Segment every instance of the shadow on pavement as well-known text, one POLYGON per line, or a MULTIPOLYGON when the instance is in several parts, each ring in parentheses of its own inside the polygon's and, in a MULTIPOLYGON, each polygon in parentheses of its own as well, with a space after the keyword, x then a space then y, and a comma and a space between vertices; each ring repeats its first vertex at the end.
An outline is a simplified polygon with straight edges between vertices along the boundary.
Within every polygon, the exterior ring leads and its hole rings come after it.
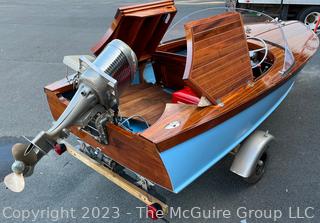
POLYGON ((5 176, 11 172, 11 164, 13 163, 13 159, 11 153, 11 148, 13 144, 0 144, 0 182, 2 182, 5 176))

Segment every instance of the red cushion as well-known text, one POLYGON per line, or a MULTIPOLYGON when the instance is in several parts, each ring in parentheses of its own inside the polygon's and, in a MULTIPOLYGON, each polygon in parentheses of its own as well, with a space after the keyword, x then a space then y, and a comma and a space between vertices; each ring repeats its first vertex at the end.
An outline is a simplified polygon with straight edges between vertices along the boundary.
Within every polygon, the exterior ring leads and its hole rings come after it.
POLYGON ((200 99, 193 91, 190 87, 185 87, 181 90, 177 91, 172 94, 172 102, 175 103, 193 104, 198 104, 200 100, 200 99))

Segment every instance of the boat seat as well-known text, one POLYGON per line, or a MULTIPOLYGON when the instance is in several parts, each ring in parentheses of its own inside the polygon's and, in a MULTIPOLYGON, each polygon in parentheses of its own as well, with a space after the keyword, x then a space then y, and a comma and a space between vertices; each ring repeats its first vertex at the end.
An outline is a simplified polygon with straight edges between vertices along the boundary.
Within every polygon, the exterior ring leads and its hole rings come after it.
POLYGON ((129 117, 133 115, 138 115, 143 117, 151 125, 159 119, 163 112, 165 108, 166 104, 171 102, 171 94, 167 93, 161 87, 151 84, 143 83, 136 85, 132 85, 126 88, 123 92, 120 97, 120 114, 124 117, 129 117))
POLYGON ((205 96, 211 103, 215 104, 219 103, 220 99, 232 91, 244 86, 254 78, 251 66, 247 41, 240 13, 234 12, 228 12, 222 14, 199 20, 190 22, 185 25, 187 44, 187 51, 188 51, 186 67, 183 78, 190 87, 200 96, 205 96))

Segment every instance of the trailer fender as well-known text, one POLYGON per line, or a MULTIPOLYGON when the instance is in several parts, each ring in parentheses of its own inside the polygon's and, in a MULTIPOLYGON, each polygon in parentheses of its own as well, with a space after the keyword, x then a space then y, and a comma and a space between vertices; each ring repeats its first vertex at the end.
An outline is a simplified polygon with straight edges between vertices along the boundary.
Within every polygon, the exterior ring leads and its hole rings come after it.
POLYGON ((246 139, 245 140, 242 145, 241 145, 238 153, 236 153, 235 157, 230 169, 232 172, 242 177, 247 178, 254 172, 258 162, 260 158, 265 151, 269 143, 273 140, 274 140, 274 136, 273 136, 267 132, 261 131, 262 130, 258 130, 253 133, 246 139))

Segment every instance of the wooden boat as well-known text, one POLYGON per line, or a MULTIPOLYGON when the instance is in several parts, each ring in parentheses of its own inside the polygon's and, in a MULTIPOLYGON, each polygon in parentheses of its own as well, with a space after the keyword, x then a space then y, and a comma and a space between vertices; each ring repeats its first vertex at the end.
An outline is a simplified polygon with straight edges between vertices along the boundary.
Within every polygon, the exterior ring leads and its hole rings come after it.
MULTIPOLYGON (((185 29, 185 35, 181 36, 174 32, 167 31, 177 11, 173 1, 166 0, 158 2, 119 8, 111 26, 103 37, 91 50, 97 59, 92 58, 94 66, 87 60, 82 58, 92 70, 100 73, 98 59, 106 47, 116 39, 120 40, 130 47, 136 55, 138 66, 135 83, 125 88, 119 98, 117 119, 108 120, 103 128, 105 139, 92 120, 85 125, 73 122, 66 125, 70 132, 83 142, 85 147, 101 151, 102 155, 118 165, 134 172, 149 185, 156 184, 177 194, 218 161, 231 152, 249 136, 253 134, 257 127, 279 106, 291 89, 298 73, 315 53, 319 45, 319 38, 298 21, 280 22, 262 14, 256 14, 260 21, 252 21, 253 12, 239 9, 226 11, 222 10, 220 14, 194 20, 189 16, 180 21, 185 29), (171 35, 175 38, 165 42, 161 41, 171 35), (193 20, 184 23, 186 18, 193 20)), ((45 87, 45 91, 53 118, 58 121, 76 93, 75 84, 82 72, 78 70, 78 74, 51 84, 45 87)), ((235 163, 234 172, 242 172, 238 168, 252 168, 263 161, 264 147, 272 138, 267 132, 244 144, 250 149, 240 149, 245 157, 240 164, 235 163), (254 152, 249 145, 252 141, 261 143, 254 152), (248 165, 242 163, 247 160, 248 165)), ((29 151, 44 146, 34 139, 28 147, 29 151)), ((252 169, 250 174, 257 174, 252 169)))

